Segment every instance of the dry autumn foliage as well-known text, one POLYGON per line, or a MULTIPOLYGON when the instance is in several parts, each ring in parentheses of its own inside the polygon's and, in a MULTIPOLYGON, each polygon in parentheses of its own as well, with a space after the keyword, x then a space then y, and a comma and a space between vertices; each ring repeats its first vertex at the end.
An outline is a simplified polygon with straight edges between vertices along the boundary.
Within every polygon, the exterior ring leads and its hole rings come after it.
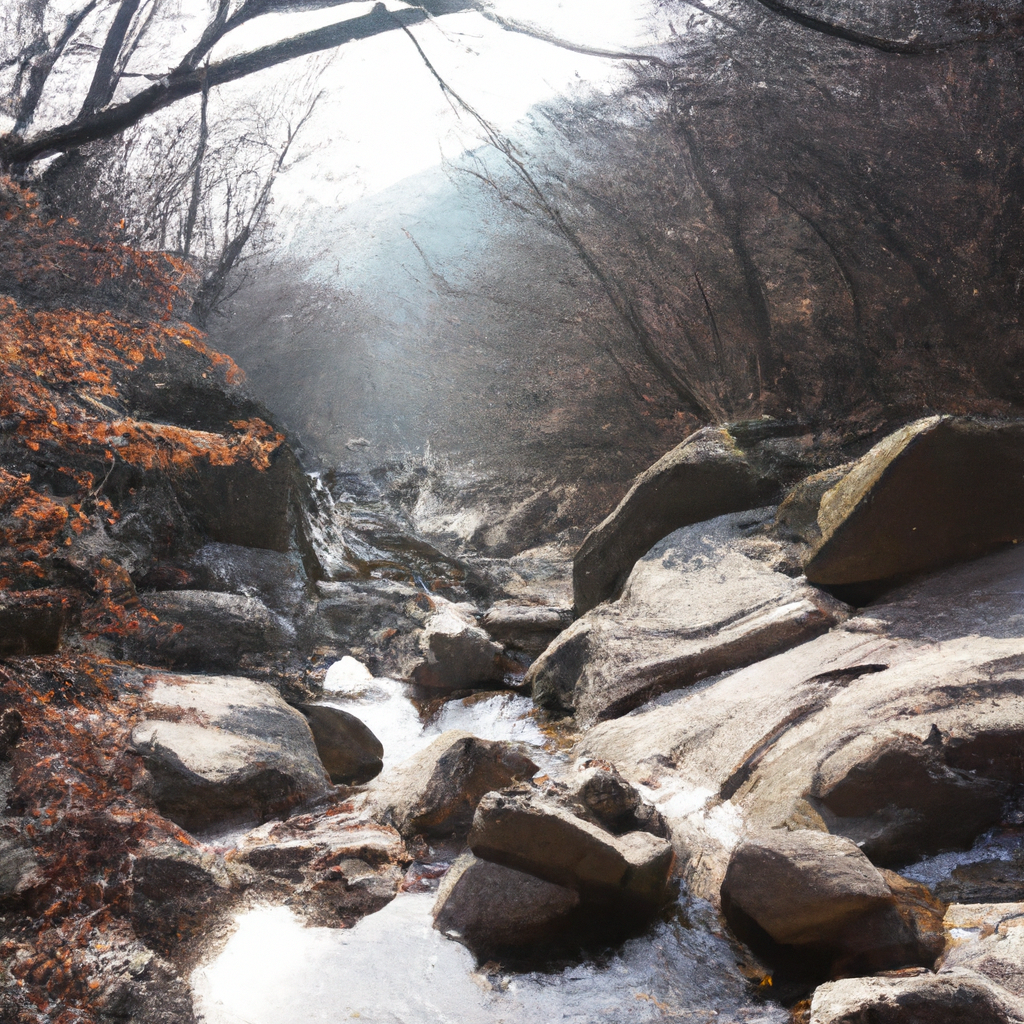
POLYGON ((150 614, 140 607, 127 569, 92 541, 118 522, 119 511, 102 489, 115 463, 172 477, 203 467, 242 464, 265 470, 284 438, 258 417, 233 421, 225 432, 198 430, 134 417, 125 391, 134 373, 182 348, 202 357, 226 387, 240 380, 242 374, 231 360, 207 349, 200 331, 175 317, 191 270, 171 255, 136 250, 113 237, 87 239, 72 219, 46 217, 30 192, 8 179, 0 178, 0 512, 0 609, 31 601, 61 608, 81 624, 75 642, 48 656, 10 658, 0 662, 0 710, 15 709, 25 727, 11 753, 12 795, 0 838, 28 840, 39 866, 39 878, 21 907, 0 906, 0 1019, 51 1024, 90 1024, 113 999, 108 958, 139 946, 129 921, 132 853, 153 843, 195 841, 147 806, 138 758, 129 751, 128 736, 137 712, 142 673, 109 658, 90 641, 135 631, 150 614))

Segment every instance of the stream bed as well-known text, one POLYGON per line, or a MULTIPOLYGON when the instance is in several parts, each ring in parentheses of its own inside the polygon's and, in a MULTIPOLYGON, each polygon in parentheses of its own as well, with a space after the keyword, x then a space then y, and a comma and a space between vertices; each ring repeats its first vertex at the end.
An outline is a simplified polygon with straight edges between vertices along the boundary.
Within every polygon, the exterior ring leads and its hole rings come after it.
MULTIPOLYGON (((196 1009, 205 1024, 323 1024, 352 1020, 384 1024, 527 1024, 719 1020, 765 1024, 784 1024, 790 1017, 782 1007, 753 998, 754 987, 738 968, 738 953, 725 937, 710 904, 683 896, 644 934, 599 957, 542 971, 513 973, 494 962, 478 965, 470 951, 432 928, 433 892, 406 892, 350 929, 310 927, 285 906, 256 907, 236 915, 236 930, 211 961, 197 968, 191 977, 196 1009)), ((381 739, 385 748, 385 769, 418 751, 447 729, 464 729, 484 738, 524 742, 542 771, 556 777, 569 764, 564 739, 543 728, 528 697, 503 691, 448 701, 426 712, 411 701, 408 688, 395 680, 373 678, 360 663, 349 657, 331 667, 325 685, 325 700, 360 716, 381 739)))

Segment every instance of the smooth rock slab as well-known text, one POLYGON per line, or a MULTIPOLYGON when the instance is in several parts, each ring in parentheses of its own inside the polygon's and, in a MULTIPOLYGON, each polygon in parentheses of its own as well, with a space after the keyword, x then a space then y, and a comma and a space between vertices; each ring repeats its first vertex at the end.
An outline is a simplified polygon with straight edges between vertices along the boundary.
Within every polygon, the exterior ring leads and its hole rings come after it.
POLYGON ((820 638, 727 676, 699 693, 683 694, 673 703, 595 726, 579 743, 576 756, 607 759, 631 782, 643 784, 668 822, 689 883, 697 895, 716 899, 732 849, 745 838, 783 827, 823 829, 854 839, 874 863, 895 868, 944 849, 968 849, 979 833, 999 823, 1004 793, 1022 782, 1020 761, 1004 754, 1024 738, 1024 552, 1018 547, 936 573, 888 595, 820 638))
POLYGON ((690 685, 705 677, 752 663, 817 636, 850 614, 846 605, 779 568, 789 568, 787 547, 757 534, 773 518, 771 508, 723 516, 679 530, 657 543, 634 567, 619 599, 594 608, 561 634, 530 668, 525 679, 540 706, 574 713, 582 725, 620 716, 661 693, 690 685))
POLYGON ((1024 1019, 1024 1003, 1004 989, 972 971, 959 970, 936 975, 925 973, 917 976, 896 978, 852 978, 824 984, 815 991, 811 1005, 810 1024, 954 1024, 1020 1024, 1024 1019))
POLYGON ((439 887, 433 913, 435 927, 447 935, 460 941, 479 954, 527 947, 552 941, 581 902, 576 890, 549 882, 530 874, 478 858, 468 851, 454 862, 439 887))
POLYGON ((319 756, 332 782, 338 784, 362 784, 377 776, 383 768, 383 745, 369 727, 355 716, 341 709, 326 705, 300 703, 295 705, 305 717, 310 727, 319 756))
POLYGON ((485 793, 531 778, 537 771, 537 766, 514 744, 484 740, 460 730, 451 730, 444 733, 424 749, 380 776, 373 784, 370 801, 379 820, 394 827, 405 837, 421 834, 438 837, 465 835, 471 825, 478 802, 485 793))
POLYGON ((329 794, 330 785, 303 715, 285 703, 271 686, 242 677, 162 674, 150 677, 152 685, 146 694, 145 718, 131 733, 131 746, 142 756, 153 780, 152 798, 162 814, 191 831, 250 820, 260 821, 287 812, 303 802, 329 794))
POLYGON ((559 805, 528 790, 487 793, 479 802, 467 842, 475 855, 580 891, 584 898, 593 902, 607 901, 654 907, 664 901, 674 860, 671 844, 644 831, 617 836, 577 817, 559 805))
POLYGON ((538 654, 566 628, 571 624, 573 616, 570 608, 561 606, 520 604, 512 601, 501 601, 490 607, 481 620, 481 625, 494 640, 533 654, 538 654))

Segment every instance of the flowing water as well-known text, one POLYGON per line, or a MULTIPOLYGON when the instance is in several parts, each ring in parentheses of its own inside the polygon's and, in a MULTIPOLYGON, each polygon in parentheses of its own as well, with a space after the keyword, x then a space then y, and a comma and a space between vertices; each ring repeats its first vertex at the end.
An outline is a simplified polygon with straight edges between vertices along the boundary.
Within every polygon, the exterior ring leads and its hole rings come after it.
MULTIPOLYGON (((718 1021, 783 1024, 790 1016, 778 1006, 757 1000, 754 987, 737 967, 737 950, 727 941, 709 904, 684 897, 647 933, 598 958, 543 972, 511 973, 495 963, 478 965, 469 950, 432 929, 433 893, 407 892, 349 929, 307 927, 286 906, 255 908, 238 915, 234 934, 211 962, 195 970, 192 980, 197 1010, 206 1024, 330 1024, 351 1020, 380 1024, 592 1024, 599 1022, 718 1021)), ((464 729, 484 738, 525 742, 542 770, 556 777, 568 763, 564 740, 538 721, 529 698, 510 692, 485 693, 423 709, 414 704, 405 685, 390 679, 375 679, 359 662, 347 657, 330 669, 325 686, 327 701, 359 715, 384 742, 386 767, 404 759, 450 728, 464 729)))

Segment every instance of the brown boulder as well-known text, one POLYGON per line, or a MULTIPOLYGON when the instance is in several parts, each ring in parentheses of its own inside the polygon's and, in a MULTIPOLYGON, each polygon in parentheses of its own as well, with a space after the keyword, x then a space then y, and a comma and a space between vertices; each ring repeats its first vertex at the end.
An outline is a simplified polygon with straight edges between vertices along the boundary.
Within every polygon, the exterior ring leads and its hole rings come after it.
POLYGON ((433 913, 435 927, 445 934, 462 942, 480 956, 549 943, 563 930, 580 904, 580 896, 574 889, 555 884, 524 872, 479 858, 468 852, 457 859, 444 877, 438 891, 433 913))
POLYGON ((486 793, 532 777, 537 771, 537 766, 514 744, 484 740, 463 731, 451 730, 444 733, 424 749, 374 780, 371 799, 375 815, 407 837, 419 834, 439 837, 464 836, 469 829, 479 800, 486 793))
POLYGON ((886 437, 852 466, 842 479, 823 494, 816 520, 822 538, 804 568, 809 580, 823 586, 889 579, 978 555, 1000 544, 1024 537, 1024 422, 998 423, 937 415, 917 421, 886 437))
POLYGON ((383 745, 371 730, 357 717, 341 709, 329 705, 300 703, 295 705, 304 715, 310 727, 319 756, 332 782, 336 784, 362 784, 377 776, 383 768, 383 745))
POLYGON ((632 832, 618 837, 576 816, 556 802, 528 789, 487 793, 479 802, 467 842, 475 855, 576 890, 589 902, 608 902, 643 908, 659 906, 666 898, 674 857, 670 843, 645 832, 632 832))

